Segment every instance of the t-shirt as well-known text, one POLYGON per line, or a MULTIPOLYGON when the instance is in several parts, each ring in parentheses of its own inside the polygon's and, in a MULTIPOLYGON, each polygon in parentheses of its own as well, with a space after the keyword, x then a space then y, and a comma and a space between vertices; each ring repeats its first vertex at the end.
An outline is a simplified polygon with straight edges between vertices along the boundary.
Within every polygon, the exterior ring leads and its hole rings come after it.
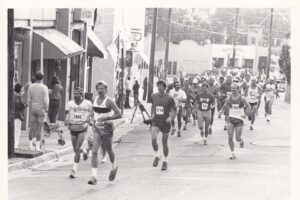
POLYGON ((175 89, 171 89, 173 90, 170 90, 169 95, 174 98, 174 99, 176 106, 182 106, 182 102, 181 101, 187 98, 186 93, 181 89, 180 88, 177 92, 175 89))
POLYGON ((176 107, 174 99, 168 94, 166 93, 162 94, 158 93, 153 93, 150 99, 150 101, 154 110, 154 116, 153 120, 159 122, 165 121, 170 115, 171 108, 175 109, 176 111, 176 107))
POLYGON ((52 89, 50 95, 49 94, 50 99, 61 99, 61 93, 63 90, 62 86, 59 84, 55 84, 52 89))
POLYGON ((227 97, 230 93, 231 95, 231 85, 226 83, 225 83, 221 85, 220 90, 222 93, 227 95, 227 97))
POLYGON ((215 100, 214 99, 213 95, 209 93, 201 93, 197 95, 195 99, 195 102, 197 102, 199 106, 199 110, 203 111, 207 111, 211 109, 211 104, 213 104, 215 100))
POLYGON ((273 89, 270 91, 265 92, 266 99, 267 98, 273 98, 275 95, 275 91, 276 87, 275 84, 266 83, 264 86, 264 89, 273 89))
POLYGON ((78 105, 76 104, 74 100, 69 101, 66 106, 66 111, 69 111, 69 123, 72 124, 82 124, 87 121, 91 111, 92 111, 92 104, 89 100, 83 99, 83 101, 78 105))
POLYGON ((214 85, 209 85, 208 90, 208 92, 215 96, 216 96, 218 92, 218 88, 214 85))
POLYGON ((47 86, 41 83, 34 83, 30 85, 28 91, 27 104, 36 108, 48 110, 49 104, 49 97, 48 90, 47 86))

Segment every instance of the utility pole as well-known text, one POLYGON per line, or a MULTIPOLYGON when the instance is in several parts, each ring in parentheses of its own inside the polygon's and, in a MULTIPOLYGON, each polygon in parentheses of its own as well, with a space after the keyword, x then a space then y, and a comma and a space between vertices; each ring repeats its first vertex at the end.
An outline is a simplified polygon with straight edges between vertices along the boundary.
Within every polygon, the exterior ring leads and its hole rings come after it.
POLYGON ((270 23, 269 34, 268 51, 267 69, 266 76, 267 80, 269 77, 270 70, 271 58, 271 49, 272 43, 271 45, 272 41, 272 32, 273 16, 273 8, 271 8, 271 14, 270 23))
POLYGON ((152 27, 152 32, 151 47, 150 58, 149 69, 149 73, 148 90, 148 95, 147 102, 150 103, 150 99, 153 92, 153 85, 154 73, 154 69, 155 51, 155 47, 156 33, 157 15, 157 8, 154 8, 153 22, 152 27))
POLYGON ((12 9, 8 9, 8 158, 10 158, 14 157, 14 101, 13 88, 14 68, 14 10, 12 9))
POLYGON ((169 7, 168 20, 167 35, 166 44, 164 64, 164 78, 166 81, 167 77, 168 65, 169 49, 170 34, 171 28, 171 13, 172 9, 170 8, 169 7))
POLYGON ((235 67, 235 56, 236 52, 235 48, 236 44, 237 31, 238 19, 239 8, 236 8, 236 13, 235 28, 235 34, 233 40, 234 38, 233 45, 233 54, 232 61, 233 59, 232 63, 232 67, 235 67))

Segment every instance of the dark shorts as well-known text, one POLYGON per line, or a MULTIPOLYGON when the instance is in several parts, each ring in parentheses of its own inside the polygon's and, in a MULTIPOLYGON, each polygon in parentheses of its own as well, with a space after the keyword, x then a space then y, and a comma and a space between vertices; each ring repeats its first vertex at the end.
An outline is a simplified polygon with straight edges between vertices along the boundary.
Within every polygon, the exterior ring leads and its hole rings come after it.
POLYGON ((93 131, 96 133, 100 134, 101 138, 108 138, 113 136, 114 129, 114 125, 104 125, 104 127, 103 128, 99 128, 93 127, 93 131))
POLYGON ((70 131, 71 136, 76 136, 80 134, 81 133, 87 132, 87 126, 84 130, 80 131, 70 131))
POLYGON ((171 124, 169 124, 164 121, 153 121, 151 126, 154 127, 158 127, 161 132, 165 133, 169 133, 171 129, 171 124))
POLYGON ((258 105, 257 101, 256 103, 249 103, 251 107, 252 110, 253 106, 258 105))
POLYGON ((235 127, 243 126, 244 124, 243 120, 231 117, 228 118, 228 123, 230 123, 235 127))

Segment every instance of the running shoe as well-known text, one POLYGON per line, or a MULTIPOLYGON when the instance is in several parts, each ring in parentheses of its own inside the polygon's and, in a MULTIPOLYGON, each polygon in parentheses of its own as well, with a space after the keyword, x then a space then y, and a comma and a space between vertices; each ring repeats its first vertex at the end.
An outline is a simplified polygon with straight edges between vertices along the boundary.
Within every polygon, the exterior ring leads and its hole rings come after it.
POLYGON ((225 132, 227 130, 227 126, 225 124, 224 128, 225 132))
POLYGON ((103 159, 102 157, 101 163, 106 163, 107 161, 106 155, 103 159))
POLYGON ((70 174, 69 177, 71 179, 77 178, 76 177, 76 171, 72 169, 70 174))
POLYGON ((167 170, 168 166, 168 164, 165 160, 162 165, 161 171, 162 170, 167 170))
POLYGON ((160 159, 160 157, 155 157, 155 158, 153 162, 153 167, 157 167, 160 159))
POLYGON ((177 137, 181 137, 181 132, 179 130, 177 133, 177 137))
POLYGON ((83 160, 87 160, 88 159, 88 155, 89 151, 87 149, 83 148, 82 151, 83 156, 83 160))
POLYGON ((96 185, 97 184, 97 180, 96 177, 92 176, 90 180, 89 179, 88 184, 92 185, 96 185))
POLYGON ((236 158, 235 154, 232 154, 230 158, 228 159, 232 160, 235 160, 236 158))
POLYGON ((254 130, 252 125, 250 125, 250 130, 254 130))
POLYGON ((240 148, 243 148, 244 147, 244 143, 242 139, 239 143, 240 144, 240 148))
POLYGON ((115 178, 118 170, 118 166, 116 166, 116 168, 112 170, 111 171, 109 177, 109 181, 113 181, 115 178))
POLYGON ((196 125, 196 123, 197 122, 193 121, 193 125, 196 125))
POLYGON ((172 129, 171 134, 172 135, 174 135, 176 131, 176 129, 172 129))
POLYGON ((184 124, 183 130, 187 130, 186 124, 185 126, 184 124))
POLYGON ((207 145, 207 140, 205 138, 203 142, 204 142, 204 145, 207 145))

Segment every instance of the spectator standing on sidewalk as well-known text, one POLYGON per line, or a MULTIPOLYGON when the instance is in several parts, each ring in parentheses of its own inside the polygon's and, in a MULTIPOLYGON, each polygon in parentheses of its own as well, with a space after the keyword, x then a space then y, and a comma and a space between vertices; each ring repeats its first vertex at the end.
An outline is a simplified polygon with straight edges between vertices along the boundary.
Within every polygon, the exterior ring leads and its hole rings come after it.
POLYGON ((47 86, 43 84, 43 82, 44 74, 41 72, 37 72, 35 76, 36 82, 30 85, 28 91, 28 96, 27 103, 29 107, 30 119, 29 141, 29 146, 30 150, 34 150, 33 143, 33 138, 36 138, 36 149, 37 151, 41 151, 40 146, 41 136, 44 119, 48 111, 49 103, 49 97, 48 90, 47 86))
POLYGON ((124 108, 131 108, 130 106, 129 99, 131 91, 131 87, 132 89, 131 85, 130 78, 129 76, 125 82, 125 89, 126 95, 124 108))
POLYGON ((57 77, 53 77, 51 81, 51 91, 49 95, 49 110, 48 115, 50 123, 56 123, 57 117, 60 109, 61 103, 61 99, 62 97, 61 92, 63 91, 63 87, 62 87, 60 82, 58 78, 57 77))
POLYGON ((145 77, 143 81, 143 100, 146 101, 147 93, 148 84, 147 77, 145 77))
POLYGON ((136 106, 139 98, 139 88, 140 86, 137 80, 135 80, 135 84, 133 86, 134 102, 134 106, 136 106))
POLYGON ((21 84, 17 83, 16 84, 14 88, 14 106, 15 104, 14 116, 15 136, 14 134, 15 138, 14 147, 15 149, 18 148, 21 132, 21 125, 23 120, 24 122, 24 110, 26 106, 22 99, 23 87, 21 84))

